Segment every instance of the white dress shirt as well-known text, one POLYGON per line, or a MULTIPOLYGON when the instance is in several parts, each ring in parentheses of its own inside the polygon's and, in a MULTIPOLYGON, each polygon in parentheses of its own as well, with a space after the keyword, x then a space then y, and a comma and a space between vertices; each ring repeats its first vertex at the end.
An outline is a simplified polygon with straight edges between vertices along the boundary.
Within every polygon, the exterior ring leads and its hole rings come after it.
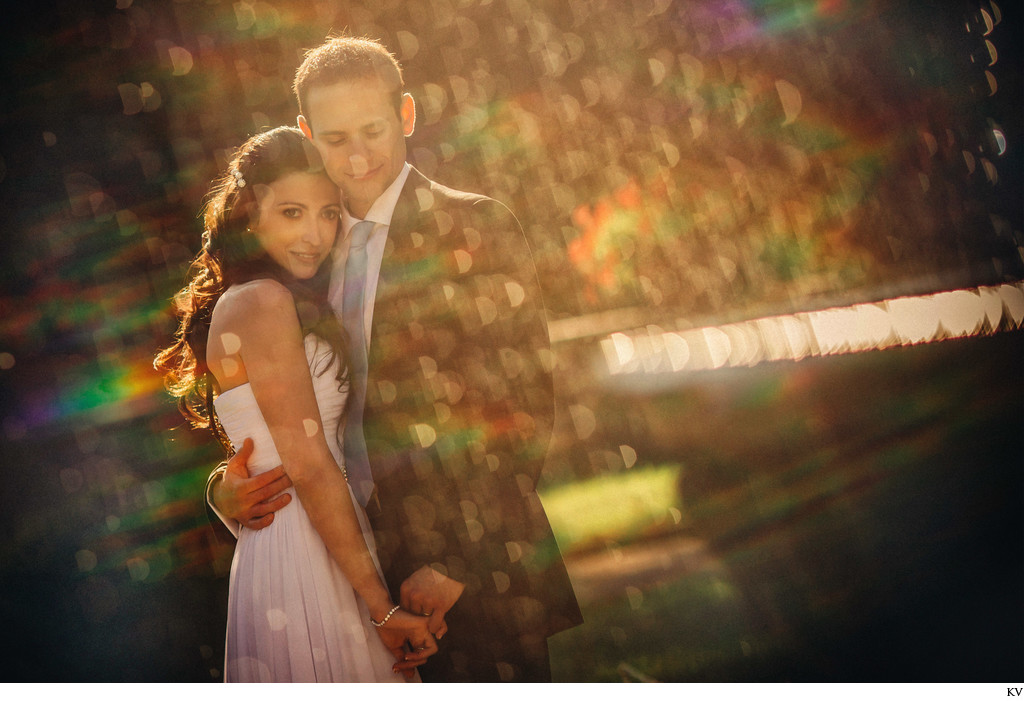
POLYGON ((329 302, 340 320, 342 313, 342 301, 344 286, 345 265, 347 260, 352 228, 361 221, 370 221, 374 223, 374 227, 367 241, 367 265, 363 315, 366 341, 369 345, 374 304, 380 269, 390 225, 398 199, 410 172, 410 166, 407 162, 398 176, 371 206, 364 220, 355 219, 346 209, 342 213, 342 226, 343 234, 335 245, 334 258, 329 289, 329 302))

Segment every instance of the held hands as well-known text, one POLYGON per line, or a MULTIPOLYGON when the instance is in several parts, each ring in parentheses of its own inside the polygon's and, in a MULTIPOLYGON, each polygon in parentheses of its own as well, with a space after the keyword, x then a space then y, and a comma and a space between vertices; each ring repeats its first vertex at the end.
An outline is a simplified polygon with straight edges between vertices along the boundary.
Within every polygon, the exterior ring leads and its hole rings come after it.
POLYGON ((465 586, 461 583, 425 565, 415 572, 402 583, 400 591, 401 606, 407 610, 428 617, 429 631, 439 639, 448 631, 444 617, 461 596, 465 586))
POLYGON ((438 650, 436 641, 442 638, 448 630, 444 617, 462 595, 465 586, 428 566, 423 566, 402 583, 400 591, 400 605, 377 630, 386 645, 398 661, 393 668, 411 678, 415 668, 438 650), (406 640, 411 648, 411 652, 405 649, 406 640))
POLYGON ((247 467, 247 462, 253 450, 253 441, 246 438, 242 447, 228 462, 222 479, 214 482, 211 488, 211 499, 218 510, 227 517, 236 521, 246 528, 258 530, 271 524, 275 513, 291 501, 291 495, 282 492, 292 485, 282 466, 250 478, 247 467))
POLYGON ((438 650, 434 636, 429 632, 429 621, 427 617, 412 614, 399 608, 387 616, 383 625, 374 625, 385 645, 391 652, 397 661, 393 668, 394 673, 402 673, 408 678, 412 678, 415 669, 438 650), (407 640, 411 651, 405 647, 407 640))

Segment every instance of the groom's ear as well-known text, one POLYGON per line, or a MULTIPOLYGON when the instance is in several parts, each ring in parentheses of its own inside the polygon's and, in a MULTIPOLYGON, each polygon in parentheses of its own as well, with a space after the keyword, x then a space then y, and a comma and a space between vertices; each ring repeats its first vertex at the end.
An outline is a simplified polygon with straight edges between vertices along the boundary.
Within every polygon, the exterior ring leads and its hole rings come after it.
POLYGON ((415 126, 415 104, 412 97, 409 93, 405 93, 402 97, 400 113, 403 129, 403 136, 408 137, 413 134, 415 126))
POLYGON ((297 125, 298 127, 308 139, 312 141, 313 137, 311 128, 308 122, 304 116, 300 114, 297 117, 297 125))

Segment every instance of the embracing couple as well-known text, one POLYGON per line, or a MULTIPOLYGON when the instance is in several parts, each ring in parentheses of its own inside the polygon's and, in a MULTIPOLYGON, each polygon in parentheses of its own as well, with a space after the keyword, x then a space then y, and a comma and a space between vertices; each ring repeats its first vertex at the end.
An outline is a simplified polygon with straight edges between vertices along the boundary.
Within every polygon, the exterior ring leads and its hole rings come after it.
POLYGON ((239 148, 206 202, 203 246, 175 303, 180 325, 176 339, 156 360, 187 417, 217 433, 234 454, 208 480, 207 502, 238 538, 230 574, 225 680, 238 681, 550 681, 547 637, 581 622, 580 612, 536 488, 553 422, 552 362, 537 277, 521 226, 505 206, 484 196, 452 190, 426 178, 406 162, 406 138, 414 132, 415 107, 395 58, 376 41, 339 36, 308 52, 295 77, 299 128, 279 127, 253 137, 239 148))

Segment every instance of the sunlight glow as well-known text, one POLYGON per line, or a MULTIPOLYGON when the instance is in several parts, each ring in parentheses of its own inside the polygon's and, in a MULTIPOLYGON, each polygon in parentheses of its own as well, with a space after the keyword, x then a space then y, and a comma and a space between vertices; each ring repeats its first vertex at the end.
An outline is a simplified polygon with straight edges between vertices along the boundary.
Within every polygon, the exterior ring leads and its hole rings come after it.
POLYGON ((767 361, 789 360, 883 349, 988 334, 1020 328, 1024 319, 1024 281, 1013 284, 943 292, 937 294, 899 298, 847 307, 762 318, 724 326, 665 331, 653 326, 631 333, 613 333, 601 341, 609 373, 613 375, 709 370, 727 367, 748 367, 767 361))

